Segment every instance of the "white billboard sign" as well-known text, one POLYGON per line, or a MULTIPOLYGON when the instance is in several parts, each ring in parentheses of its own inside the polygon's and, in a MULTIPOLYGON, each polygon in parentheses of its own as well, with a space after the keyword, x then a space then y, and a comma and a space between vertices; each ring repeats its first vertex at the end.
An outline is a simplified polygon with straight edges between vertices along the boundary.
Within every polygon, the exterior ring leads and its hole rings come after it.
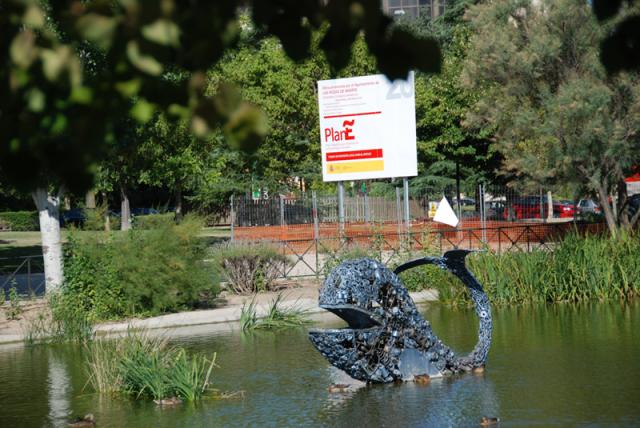
POLYGON ((321 81, 318 82, 323 181, 339 181, 417 176, 414 76, 412 72, 407 80, 398 80, 391 82, 383 75, 377 75, 321 81))

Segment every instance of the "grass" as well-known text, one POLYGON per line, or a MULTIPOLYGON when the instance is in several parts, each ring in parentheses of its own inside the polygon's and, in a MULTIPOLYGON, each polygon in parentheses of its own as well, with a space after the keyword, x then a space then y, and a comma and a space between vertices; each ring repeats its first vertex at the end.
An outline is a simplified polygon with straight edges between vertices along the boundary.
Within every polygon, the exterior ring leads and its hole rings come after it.
POLYGON ((130 332, 121 340, 97 340, 86 344, 88 383, 96 392, 112 394, 122 394, 138 399, 146 399, 161 400, 175 397, 185 401, 196 401, 207 395, 216 396, 216 391, 211 386, 211 377, 216 358, 215 352, 210 359, 200 355, 191 356, 181 347, 169 346, 166 338, 155 338, 146 333, 136 333, 130 332))
POLYGON ((263 330, 275 330, 296 327, 300 327, 309 324, 310 320, 306 310, 300 308, 297 302, 289 305, 283 305, 284 294, 279 293, 272 301, 269 305, 267 312, 264 317, 258 317, 255 296, 249 304, 242 305, 240 322, 242 331, 263 330))

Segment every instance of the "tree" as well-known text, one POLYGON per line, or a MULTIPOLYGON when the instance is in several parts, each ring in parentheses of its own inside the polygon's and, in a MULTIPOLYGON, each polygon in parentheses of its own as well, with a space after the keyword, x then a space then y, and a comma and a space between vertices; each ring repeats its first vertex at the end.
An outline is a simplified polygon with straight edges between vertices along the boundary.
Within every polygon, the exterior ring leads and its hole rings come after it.
POLYGON ((454 0, 447 3, 447 8, 444 14, 434 19, 425 14, 418 18, 400 18, 397 23, 415 33, 433 37, 441 44, 443 55, 442 69, 439 74, 416 73, 416 119, 417 143, 420 172, 419 176, 412 181, 412 186, 417 192, 433 186, 441 187, 454 184, 454 178, 464 177, 474 184, 483 180, 496 180, 494 171, 500 163, 499 155, 491 149, 491 129, 476 130, 463 126, 465 114, 483 94, 479 91, 469 89, 462 84, 461 76, 471 34, 469 23, 464 17, 466 10, 477 1, 471 0, 454 0))
MULTIPOLYGON (((113 137, 125 116, 130 116, 143 123, 149 121, 156 111, 163 111, 170 117, 189 121, 192 131, 201 138, 221 127, 228 140, 239 145, 255 146, 264 133, 263 116, 254 106, 219 92, 213 97, 207 96, 205 72, 221 58, 225 51, 237 44, 240 31, 238 12, 241 6, 250 8, 254 22, 266 33, 278 37, 287 55, 297 61, 309 56, 311 32, 330 22, 321 45, 331 64, 339 68, 347 63, 351 45, 360 31, 365 30, 367 43, 378 59, 380 69, 391 77, 405 76, 410 67, 434 71, 439 67, 439 51, 435 41, 416 37, 406 31, 390 28, 391 19, 381 13, 379 2, 374 0, 332 0, 326 3, 314 0, 209 0, 151 2, 139 0, 117 1, 106 0, 80 1, 7 0, 0 5, 0 27, 3 31, 0 50, 5 61, 0 68, 0 167, 11 185, 32 191, 41 213, 48 213, 50 221, 57 221, 58 196, 48 195, 45 202, 43 189, 68 189, 77 193, 91 188, 94 164, 106 156, 105 141, 113 137), (176 70, 183 78, 178 80, 166 77, 176 70)), ((59 231, 45 226, 42 233, 58 233, 58 237, 50 241, 59 246, 59 231)), ((59 284, 61 277, 51 280, 59 284)))
POLYGON ((613 210, 610 195, 624 184, 622 180, 633 164, 638 164, 640 116, 640 77, 634 73, 623 73, 614 77, 607 75, 598 58, 598 46, 606 32, 594 19, 587 4, 577 0, 539 1, 519 1, 498 0, 471 8, 470 12, 474 33, 465 67, 464 78, 470 90, 484 92, 467 116, 470 126, 494 128, 497 139, 497 147, 504 156, 503 172, 514 173, 520 180, 538 184, 572 183, 585 186, 599 196, 611 234, 615 236, 620 225, 627 227, 629 222, 613 210))
POLYGON ((183 191, 194 189, 205 169, 207 157, 211 149, 211 144, 206 141, 198 140, 190 131, 187 123, 181 122, 170 122, 163 115, 159 115, 141 130, 141 143, 138 149, 138 154, 142 159, 142 167, 139 173, 139 183, 160 187, 167 187, 173 191, 175 199, 175 211, 176 219, 181 220, 183 213, 183 191))
POLYGON ((240 89, 241 97, 260 107, 268 119, 269 127, 262 145, 246 158, 246 170, 262 187, 275 191, 288 191, 295 187, 293 180, 302 180, 308 184, 321 180, 317 86, 318 80, 347 76, 372 74, 377 72, 375 60, 368 50, 363 36, 358 37, 353 46, 348 64, 340 71, 332 70, 319 46, 324 30, 312 34, 312 56, 306 60, 297 63, 288 58, 278 40, 272 37, 262 38, 253 38, 236 50, 229 52, 209 74, 211 88, 217 88, 221 82, 231 83, 240 89))

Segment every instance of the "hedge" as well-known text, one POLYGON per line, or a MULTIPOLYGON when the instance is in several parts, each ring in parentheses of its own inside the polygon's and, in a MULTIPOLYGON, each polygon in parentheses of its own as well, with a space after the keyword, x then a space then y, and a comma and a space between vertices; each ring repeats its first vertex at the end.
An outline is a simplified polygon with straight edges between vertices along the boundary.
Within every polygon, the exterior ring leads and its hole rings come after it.
POLYGON ((6 223, 12 231, 39 231, 39 220, 37 211, 16 211, 12 212, 0 212, 0 223, 6 223))

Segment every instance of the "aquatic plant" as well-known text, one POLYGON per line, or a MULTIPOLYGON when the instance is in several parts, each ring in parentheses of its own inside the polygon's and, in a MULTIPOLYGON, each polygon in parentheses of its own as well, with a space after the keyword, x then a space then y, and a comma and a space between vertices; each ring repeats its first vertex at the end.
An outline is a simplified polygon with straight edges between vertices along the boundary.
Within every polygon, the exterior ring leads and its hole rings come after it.
MULTIPOLYGON (((571 234, 552 249, 527 252, 498 254, 491 252, 481 253, 469 258, 469 266, 479 280, 483 284, 492 303, 499 304, 511 304, 557 302, 579 302, 591 300, 622 299, 629 299, 640 295, 640 264, 637 259, 640 249, 640 240, 638 235, 628 234, 615 238, 571 234)), ((452 289, 462 289, 451 276, 431 285, 439 290, 441 300, 447 303, 458 304, 469 304, 468 295, 452 291, 452 289)))
POLYGON ((256 307, 255 296, 247 305, 246 301, 241 308, 240 323, 242 331, 246 331, 251 330, 255 328, 258 321, 258 318, 256 312, 256 307))
POLYGON ((169 346, 166 338, 155 338, 146 333, 137 333, 129 332, 126 337, 119 340, 97 340, 86 344, 87 358, 88 383, 95 391, 103 393, 121 393, 137 398, 147 398, 159 400, 175 397, 185 401, 194 401, 206 394, 216 392, 210 386, 211 373, 215 365, 216 353, 210 359, 200 355, 190 356, 183 347, 169 346))
POLYGON ((242 331, 247 331, 259 329, 270 330, 304 326, 310 322, 307 311, 301 308, 297 302, 286 304, 284 302, 284 297, 283 293, 278 293, 276 297, 272 300, 264 317, 258 317, 257 312, 257 306, 255 300, 255 296, 249 304, 244 304, 241 310, 240 324, 242 331))

